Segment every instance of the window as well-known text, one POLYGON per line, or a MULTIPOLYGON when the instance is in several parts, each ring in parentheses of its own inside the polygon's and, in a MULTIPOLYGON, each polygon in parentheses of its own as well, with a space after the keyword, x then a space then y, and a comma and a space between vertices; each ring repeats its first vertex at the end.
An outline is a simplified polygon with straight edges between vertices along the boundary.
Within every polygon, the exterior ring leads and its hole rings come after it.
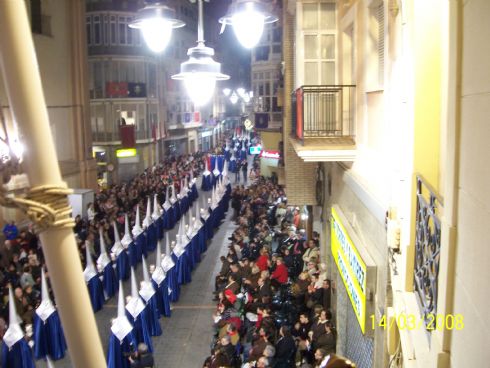
POLYGON ((261 47, 256 47, 255 52, 255 61, 267 61, 269 58, 270 47, 268 46, 259 46, 261 47))
POLYGON ((110 35, 111 45, 116 45, 117 43, 117 34, 116 21, 116 17, 114 16, 110 16, 110 35))
POLYGON ((109 19, 107 15, 104 15, 103 17, 103 21, 104 45, 109 45, 110 43, 109 37, 110 33, 110 26, 109 19))
POLYGON ((30 11, 31 31, 36 34, 40 34, 48 36, 52 36, 51 27, 51 16, 47 14, 46 9, 49 14, 49 3, 43 5, 43 2, 40 0, 30 0, 29 4, 30 6, 30 11))
POLYGON ((382 0, 373 0, 368 4, 367 35, 367 45, 366 49, 367 53, 366 58, 368 62, 367 64, 368 72, 367 70, 368 88, 373 90, 382 88, 384 81, 384 21, 384 4, 382 0))
POLYGON ((89 47, 92 43, 92 29, 91 18, 92 17, 88 16, 86 18, 86 31, 87 43, 89 47))
POLYGON ((126 45, 127 43, 127 38, 126 31, 128 28, 127 22, 126 21, 126 17, 120 17, 122 16, 118 17, 118 22, 119 40, 119 44, 122 45, 126 45))
POLYGON ((95 45, 100 45, 101 43, 101 25, 100 16, 96 15, 93 16, 93 22, 94 38, 93 40, 95 45))
POLYGON ((334 85, 337 79, 336 74, 336 4, 333 2, 318 2, 302 3, 298 4, 302 15, 298 17, 300 33, 298 43, 304 50, 303 55, 298 55, 298 61, 300 66, 298 76, 299 80, 297 85, 334 85))

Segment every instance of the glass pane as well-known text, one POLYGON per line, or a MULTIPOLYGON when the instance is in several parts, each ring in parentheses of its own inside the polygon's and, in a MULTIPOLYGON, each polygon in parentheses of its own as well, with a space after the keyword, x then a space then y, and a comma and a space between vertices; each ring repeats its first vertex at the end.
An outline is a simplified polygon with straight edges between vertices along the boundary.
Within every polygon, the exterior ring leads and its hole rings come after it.
POLYGON ((335 3, 321 3, 320 6, 320 16, 321 22, 320 20, 321 28, 324 29, 332 29, 332 30, 336 28, 335 7, 335 3))
POLYGON ((317 40, 318 36, 316 35, 305 35, 304 37, 304 41, 305 59, 317 59, 318 57, 318 47, 317 40))
POLYGON ((303 28, 304 30, 311 29, 318 29, 318 23, 317 4, 310 4, 306 3, 304 4, 303 5, 303 28))
POLYGON ((318 75, 318 66, 317 62, 305 62, 305 74, 304 72, 305 85, 317 85, 319 80, 318 75))
POLYGON ((321 65, 321 72, 322 76, 321 80, 321 84, 326 85, 334 85, 335 83, 335 63, 333 62, 322 62, 321 65))
POLYGON ((322 35, 321 38, 321 58, 324 59, 335 59, 335 39, 333 35, 322 35))

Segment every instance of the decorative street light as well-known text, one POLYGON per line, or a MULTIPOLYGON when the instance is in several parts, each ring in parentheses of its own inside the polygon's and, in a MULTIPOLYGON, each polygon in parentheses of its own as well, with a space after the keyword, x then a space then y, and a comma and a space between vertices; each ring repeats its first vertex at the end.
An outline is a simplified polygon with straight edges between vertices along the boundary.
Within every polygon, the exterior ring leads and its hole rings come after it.
POLYGON ((229 100, 233 105, 237 103, 240 99, 247 104, 251 101, 251 99, 253 96, 253 91, 246 92, 244 88, 240 87, 235 90, 231 90, 230 88, 225 88, 223 89, 223 93, 227 98, 228 96, 229 100))
POLYGON ((263 32, 265 24, 272 23, 278 20, 278 17, 270 13, 266 9, 266 5, 259 0, 233 0, 226 15, 218 21, 223 24, 222 32, 227 25, 232 25, 236 36, 241 44, 248 49, 253 48, 259 42, 263 32))
POLYGON ((217 80, 229 80, 229 76, 221 73, 221 64, 213 60, 214 53, 214 49, 205 46, 203 34, 203 0, 197 0, 198 4, 198 33, 197 46, 189 49, 187 54, 190 59, 180 65, 180 73, 172 76, 172 79, 179 80, 183 80, 188 93, 196 106, 201 106, 207 103, 213 95, 217 80))
POLYGON ((147 46, 154 52, 159 53, 163 51, 170 41, 172 30, 174 28, 179 28, 185 26, 184 22, 175 18, 176 15, 175 10, 159 2, 148 4, 146 6, 138 10, 135 20, 129 24, 129 28, 140 29, 147 46))
POLYGON ((229 97, 231 103, 234 104, 236 104, 237 103, 239 98, 238 97, 236 93, 234 92, 233 92, 230 97, 230 99, 229 97))

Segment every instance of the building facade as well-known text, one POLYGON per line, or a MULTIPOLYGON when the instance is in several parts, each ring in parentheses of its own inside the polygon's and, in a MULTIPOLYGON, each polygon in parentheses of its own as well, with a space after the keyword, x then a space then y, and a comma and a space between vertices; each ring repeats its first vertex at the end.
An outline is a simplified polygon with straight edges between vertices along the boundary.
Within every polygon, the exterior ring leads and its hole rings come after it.
POLYGON ((146 46, 139 30, 129 28, 128 24, 132 21, 137 10, 141 4, 137 1, 91 1, 86 1, 86 27, 90 81, 89 85, 90 97, 90 112, 94 150, 98 166, 98 175, 101 182, 109 184, 121 180, 127 180, 157 161, 155 145, 164 135, 163 106, 162 85, 163 77, 158 58, 146 46), (124 147, 121 126, 126 126, 131 142, 127 148, 136 148, 136 154, 131 157, 118 157, 118 150, 124 147))
POLYGON ((284 1, 283 22, 284 86, 284 131, 286 187, 290 204, 314 206, 314 227, 322 233, 322 254, 334 286, 333 308, 338 332, 337 352, 356 362, 358 367, 459 367, 485 364, 489 359, 487 325, 483 310, 489 299, 488 293, 479 286, 488 273, 485 263, 485 225, 488 221, 488 174, 479 161, 487 154, 485 140, 489 73, 486 67, 490 52, 484 39, 490 34, 489 27, 479 21, 490 12, 489 4, 482 0, 458 1, 358 0, 340 1, 284 1))

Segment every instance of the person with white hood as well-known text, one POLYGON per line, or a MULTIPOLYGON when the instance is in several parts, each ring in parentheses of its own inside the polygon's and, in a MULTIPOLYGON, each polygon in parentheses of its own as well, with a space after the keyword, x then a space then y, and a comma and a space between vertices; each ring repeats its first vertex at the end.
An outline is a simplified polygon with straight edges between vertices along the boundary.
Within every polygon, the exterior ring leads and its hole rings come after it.
POLYGON ((34 355, 36 359, 47 359, 58 360, 64 358, 67 346, 59 315, 49 296, 49 291, 45 274, 44 269, 42 269, 41 277, 42 293, 42 300, 34 315, 33 329, 34 343, 34 355))
MULTIPOLYGON (((165 235, 166 243, 165 254, 161 262, 162 267, 167 276, 168 289, 170 296, 170 301, 174 302, 178 301, 180 294, 180 286, 178 282, 178 271, 174 261, 174 256, 169 240, 169 236, 168 231, 165 235)), ((171 243, 175 245, 175 241, 171 243)))
POLYGON ((142 257, 142 263, 144 280, 140 282, 140 287, 139 294, 144 301, 146 305, 147 313, 147 320, 148 324, 149 332, 151 336, 159 336, 163 333, 159 322, 160 314, 158 307, 156 291, 151 281, 146 263, 145 257, 142 257))
MULTIPOLYGON (((129 264, 129 258, 128 253, 122 243, 117 226, 115 222, 113 222, 114 239, 115 239, 114 243, 111 249, 111 256, 116 263, 116 272, 119 280, 123 280, 123 281, 128 279, 130 274, 129 269, 130 265, 129 264)), ((130 238, 129 231, 129 226, 128 229, 128 235, 130 238)), ((128 245, 133 241, 131 239, 128 245)))
POLYGON ((96 268, 93 261, 92 256, 88 247, 86 247, 86 267, 84 271, 84 277, 87 284, 88 289, 91 302, 94 312, 96 312, 100 310, 105 302, 103 285, 100 279, 96 268))
POLYGON ((185 217, 183 217, 179 224, 179 230, 177 235, 176 244, 173 250, 172 256, 177 268, 177 279, 179 285, 186 284, 191 281, 191 271, 190 266, 186 252, 186 247, 188 243, 188 239, 184 232, 185 226, 185 217))
POLYGON ((158 198, 157 194, 154 194, 153 201, 153 207, 152 218, 155 225, 157 237, 157 241, 163 239, 164 229, 162 211, 161 207, 158 202, 158 198))
POLYGON ((138 261, 136 253, 136 246, 133 240, 131 233, 129 229, 129 221, 128 216, 129 215, 125 214, 125 232, 123 237, 121 241, 122 246, 126 249, 128 253, 129 261, 130 266, 136 267, 138 261))
POLYGON ((150 273, 153 269, 151 276, 151 280, 156 292, 157 301, 157 305, 159 310, 160 315, 167 317, 171 317, 170 300, 170 296, 168 284, 168 277, 167 272, 165 272, 162 266, 163 256, 162 258, 161 250, 163 239, 158 241, 156 255, 156 260, 155 265, 150 265, 150 273))
POLYGON ((108 299, 115 295, 118 287, 118 282, 114 267, 111 259, 107 253, 104 239, 103 235, 102 228, 99 228, 100 255, 97 260, 97 268, 102 274, 103 287, 105 293, 106 299, 108 299))
POLYGON ((148 197, 146 214, 142 224, 146 238, 146 249, 151 252, 155 250, 157 243, 157 234, 155 225, 152 217, 151 208, 151 202, 150 197, 148 197))
POLYGON ((122 283, 122 281, 119 281, 119 290, 118 305, 117 318, 113 319, 111 325, 111 332, 109 342, 107 361, 107 368, 130 368, 130 363, 128 357, 132 352, 136 350, 137 342, 133 331, 133 327, 126 316, 124 302, 124 293, 122 283))
POLYGON ((13 293, 11 287, 9 287, 9 325, 3 337, 2 344, 2 349, 1 364, 2 368, 35 368, 32 352, 25 338, 24 337, 25 335, 20 325, 20 320, 16 311, 13 293))
POLYGON ((202 179, 201 190, 206 191, 208 191, 212 189, 212 180, 211 173, 208 168, 208 161, 206 157, 205 160, 205 168, 202 174, 202 179))
POLYGON ((139 295, 133 266, 131 268, 131 297, 128 297, 128 301, 126 305, 126 315, 128 319, 133 326, 133 332, 137 342, 138 343, 144 342, 148 347, 150 352, 153 352, 153 347, 148 325, 148 311, 145 304, 139 295))
POLYGON ((163 226, 165 230, 169 230, 173 228, 174 225, 173 220, 173 211, 172 206, 170 200, 170 189, 171 189, 170 185, 167 185, 166 192, 165 201, 163 205, 163 212, 164 210, 163 219, 163 226))
MULTIPOLYGON (((135 223, 132 230, 133 240, 135 247, 135 252, 136 262, 140 262, 143 254, 147 257, 147 238, 145 233, 141 225, 139 211, 139 205, 137 205, 136 210, 136 214, 135 223)), ((135 265, 131 264, 132 267, 135 267, 135 265)))

